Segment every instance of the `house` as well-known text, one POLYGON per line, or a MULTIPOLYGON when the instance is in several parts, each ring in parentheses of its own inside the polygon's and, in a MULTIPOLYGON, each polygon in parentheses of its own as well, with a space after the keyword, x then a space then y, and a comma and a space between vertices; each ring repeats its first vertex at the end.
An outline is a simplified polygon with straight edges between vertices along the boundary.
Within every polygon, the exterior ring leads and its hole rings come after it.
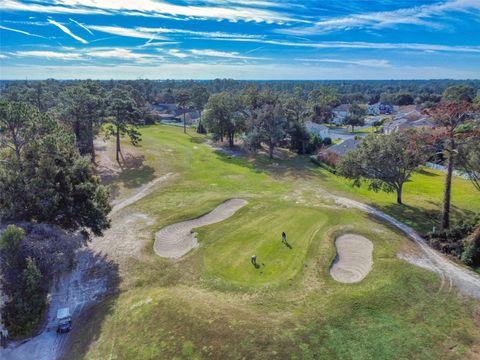
POLYGON ((405 117, 403 117, 395 120, 390 123, 385 125, 383 129, 384 133, 388 135, 392 133, 409 129, 433 128, 433 123, 429 120, 425 118, 417 119, 419 120, 412 121, 405 117))
POLYGON ((351 138, 347 139, 340 143, 332 146, 326 149, 320 151, 317 156, 317 160, 326 164, 330 166, 334 167, 339 159, 344 156, 349 152, 355 150, 360 142, 361 142, 361 138, 351 138))
POLYGON ((388 115, 393 113, 394 112, 394 108, 392 105, 379 102, 371 105, 368 105, 367 112, 368 115, 388 115))
POLYGON ((318 124, 310 121, 308 121, 304 124, 306 129, 309 134, 315 134, 319 136, 322 139, 329 137, 329 128, 323 125, 318 124))
POLYGON ((345 119, 349 113, 350 105, 351 104, 341 104, 333 109, 334 118, 333 118, 332 122, 337 125, 341 125, 343 124, 345 119))
POLYGON ((177 109, 177 105, 175 104, 166 104, 162 103, 160 104, 153 104, 150 106, 151 110, 160 114, 174 114, 174 113, 177 109))
POLYGON ((355 150, 360 142, 361 142, 361 139, 349 138, 351 139, 347 139, 340 143, 332 146, 327 149, 326 151, 336 154, 338 157, 342 157, 349 152, 355 150))
POLYGON ((415 109, 404 112, 398 112, 394 119, 394 120, 398 120, 404 118, 408 120, 409 121, 415 121, 424 118, 424 115, 419 111, 415 109))

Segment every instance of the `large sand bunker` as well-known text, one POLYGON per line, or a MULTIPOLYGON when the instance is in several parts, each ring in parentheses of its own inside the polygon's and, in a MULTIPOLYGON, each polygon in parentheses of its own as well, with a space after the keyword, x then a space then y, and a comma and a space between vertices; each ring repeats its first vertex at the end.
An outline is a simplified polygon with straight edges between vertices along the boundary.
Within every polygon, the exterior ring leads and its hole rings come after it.
POLYGON ((353 283, 358 282, 365 278, 370 271, 372 267, 373 262, 372 258, 373 246, 372 242, 363 236, 352 234, 346 234, 337 238, 335 242, 337 253, 337 257, 330 270, 331 275, 336 281, 344 283, 353 283))
POLYGON ((239 209, 247 204, 247 201, 242 199, 231 199, 221 204, 209 213, 198 218, 166 226, 156 233, 154 246, 154 250, 159 256, 169 258, 178 258, 182 256, 198 245, 195 233, 192 232, 192 229, 220 222, 230 217, 239 209))

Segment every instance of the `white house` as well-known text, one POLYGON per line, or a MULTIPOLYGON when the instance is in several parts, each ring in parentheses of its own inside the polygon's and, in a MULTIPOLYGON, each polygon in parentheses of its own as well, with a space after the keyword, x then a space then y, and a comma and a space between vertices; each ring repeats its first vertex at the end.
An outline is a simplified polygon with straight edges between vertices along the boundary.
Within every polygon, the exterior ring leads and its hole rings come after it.
POLYGON ((332 122, 337 125, 342 125, 346 117, 349 113, 350 105, 348 104, 341 104, 333 109, 334 117, 332 122))
POLYGON ((429 119, 423 118, 413 121, 411 121, 407 118, 398 118, 390 123, 386 124, 383 129, 384 133, 388 135, 399 131, 411 129, 433 128, 433 124, 429 119))
POLYGON ((309 121, 308 120, 305 124, 306 129, 308 133, 317 135, 322 139, 329 137, 329 128, 323 125, 322 125, 309 121))

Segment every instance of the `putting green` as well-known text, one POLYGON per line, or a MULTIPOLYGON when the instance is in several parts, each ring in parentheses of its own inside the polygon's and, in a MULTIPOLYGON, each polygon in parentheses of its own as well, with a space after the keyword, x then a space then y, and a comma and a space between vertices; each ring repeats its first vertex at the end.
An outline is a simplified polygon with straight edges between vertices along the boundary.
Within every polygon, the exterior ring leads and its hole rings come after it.
POLYGON ((270 283, 274 284, 290 280, 296 276, 303 267, 312 241, 320 239, 327 229, 332 215, 331 211, 295 206, 290 203, 276 202, 270 202, 263 204, 257 202, 247 206, 227 221, 199 229, 199 239, 204 251, 204 262, 207 271, 225 280, 239 284, 252 286, 270 283), (281 232, 286 231, 288 246, 281 242, 281 232), (257 269, 250 262, 251 255, 257 255, 257 269))

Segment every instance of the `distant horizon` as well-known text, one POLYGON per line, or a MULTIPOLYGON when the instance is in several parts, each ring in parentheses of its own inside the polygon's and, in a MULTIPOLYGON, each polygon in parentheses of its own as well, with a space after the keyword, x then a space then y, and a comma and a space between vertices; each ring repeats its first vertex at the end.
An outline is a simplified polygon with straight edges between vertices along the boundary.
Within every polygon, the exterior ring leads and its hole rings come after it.
POLYGON ((56 78, 46 77, 48 78, 27 79, 29 78, 23 79, 4 79, 0 78, 0 82, 31 81, 45 81, 49 80, 62 81, 83 81, 87 80, 98 81, 140 81, 144 80, 151 81, 177 81, 186 82, 190 81, 199 82, 206 81, 204 82, 219 80, 229 80, 243 82, 346 82, 388 82, 393 81, 397 82, 418 81, 426 82, 431 81, 446 81, 459 82, 480 81, 480 78, 466 78, 462 79, 446 78, 429 78, 423 79, 419 78, 397 79, 386 79, 388 78, 380 79, 247 79, 225 78, 222 77, 206 79, 178 78, 103 78, 105 79, 97 78, 56 78))

